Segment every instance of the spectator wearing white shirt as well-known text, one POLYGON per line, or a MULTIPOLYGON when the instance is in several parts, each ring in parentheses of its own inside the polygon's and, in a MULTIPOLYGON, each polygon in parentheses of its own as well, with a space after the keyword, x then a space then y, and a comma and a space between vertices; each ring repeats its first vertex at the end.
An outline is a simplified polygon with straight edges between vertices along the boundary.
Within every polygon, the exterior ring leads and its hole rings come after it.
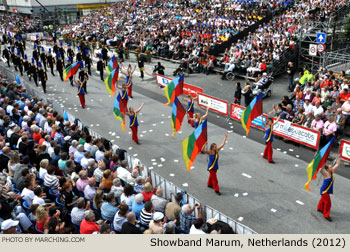
POLYGON ((34 196, 35 194, 32 204, 36 204, 40 205, 45 204, 45 200, 42 198, 45 197, 45 194, 43 194, 43 191, 41 187, 36 187, 34 190, 34 196))
POLYGON ((103 160, 104 158, 104 146, 101 144, 95 154, 95 159, 98 163, 99 160, 103 160))
POLYGON ((79 143, 77 140, 73 140, 70 147, 69 148, 69 156, 70 156, 74 155, 75 151, 76 153, 77 147, 79 143))
POLYGON ((324 110, 322 106, 320 106, 320 102, 316 102, 314 107, 313 108, 313 114, 316 118, 316 115, 320 115, 322 117, 324 110))
POLYGON ((82 197, 80 197, 77 201, 77 206, 72 209, 71 214, 71 219, 73 224, 76 225, 80 225, 82 221, 84 218, 84 213, 86 210, 90 210, 90 201, 86 202, 85 203, 85 199, 82 197))
POLYGON ((33 177, 28 177, 23 183, 24 188, 21 193, 21 196, 23 200, 25 200, 29 207, 33 204, 34 197, 35 195, 33 191, 34 187, 34 182, 32 178, 33 177))
POLYGON ((313 113, 313 107, 314 107, 307 98, 304 102, 303 109, 304 107, 304 113, 305 115, 309 113, 309 112, 313 113))
POLYGON ((204 222, 202 218, 197 218, 199 219, 194 220, 189 232, 189 234, 207 234, 202 230, 204 226, 204 222))
POLYGON ((42 159, 40 162, 39 177, 40 179, 44 180, 45 176, 47 173, 47 168, 49 164, 49 160, 47 159, 42 159))
POLYGON ((88 161, 90 158, 90 152, 86 152, 85 151, 84 156, 81 160, 80 163, 83 168, 83 169, 87 169, 88 167, 88 161))
POLYGON ((92 137, 89 135, 87 135, 85 140, 86 142, 84 144, 84 150, 85 152, 89 152, 91 151, 92 143, 92 137))
POLYGON ((98 162, 98 166, 95 170, 94 173, 95 179, 96 177, 96 182, 99 183, 101 182, 103 177, 103 173, 105 169, 105 163, 101 160, 99 161, 98 162))

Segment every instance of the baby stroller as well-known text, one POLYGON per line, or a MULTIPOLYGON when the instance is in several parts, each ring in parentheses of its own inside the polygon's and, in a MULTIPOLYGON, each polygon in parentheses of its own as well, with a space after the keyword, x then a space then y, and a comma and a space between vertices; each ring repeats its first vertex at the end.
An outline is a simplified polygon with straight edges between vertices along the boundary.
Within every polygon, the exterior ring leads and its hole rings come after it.
POLYGON ((263 95, 263 98, 268 97, 270 97, 272 94, 272 89, 273 77, 269 75, 268 80, 265 84, 261 84, 258 82, 257 82, 252 85, 252 91, 254 96, 256 96, 260 94, 262 91, 263 95))

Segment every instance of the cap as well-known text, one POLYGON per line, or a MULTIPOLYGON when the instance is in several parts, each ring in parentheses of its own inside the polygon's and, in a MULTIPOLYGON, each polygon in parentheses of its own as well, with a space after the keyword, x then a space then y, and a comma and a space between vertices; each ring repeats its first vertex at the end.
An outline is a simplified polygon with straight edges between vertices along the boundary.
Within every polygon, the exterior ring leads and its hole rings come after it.
POLYGON ((44 52, 45 51, 44 47, 42 45, 41 50, 44 52))
POLYGON ((78 51, 80 51, 80 46, 77 47, 78 51))
POLYGON ((68 136, 64 137, 65 142, 66 141, 69 141, 71 138, 71 136, 68 136))
POLYGON ((164 218, 164 214, 160 212, 155 212, 153 216, 153 220, 156 221, 162 220, 164 218))
POLYGON ((34 61, 35 61, 33 57, 31 60, 34 65, 34 61))
POLYGON ((50 47, 48 52, 51 53, 51 49, 50 47))
POLYGON ((88 49, 85 49, 85 54, 88 54, 88 49))
POLYGON ((69 46, 71 46, 71 42, 69 40, 68 45, 69 46))
POLYGON ((4 230, 2 231, 6 230, 10 229, 10 228, 18 225, 19 223, 19 221, 15 221, 11 219, 6 219, 8 220, 3 221, 1 225, 1 230, 4 230))
POLYGON ((27 59, 27 55, 25 54, 24 54, 24 59, 28 60, 27 59))
POLYGON ((99 56, 100 60, 102 58, 102 54, 100 52, 99 56))
POLYGON ((40 67, 41 69, 42 65, 40 61, 38 63, 38 67, 40 67))
POLYGON ((71 62, 72 62, 72 60, 71 56, 68 56, 68 61, 71 62))

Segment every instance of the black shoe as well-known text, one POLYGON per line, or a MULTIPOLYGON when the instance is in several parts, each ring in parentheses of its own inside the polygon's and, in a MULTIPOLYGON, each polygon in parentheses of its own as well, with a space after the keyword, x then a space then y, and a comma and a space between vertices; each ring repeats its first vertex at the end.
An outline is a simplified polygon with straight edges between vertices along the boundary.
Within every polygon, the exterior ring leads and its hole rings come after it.
POLYGON ((318 209, 317 210, 318 212, 322 213, 324 212, 318 209))
POLYGON ((136 144, 140 145, 139 141, 134 143, 136 143, 136 144))
POLYGON ((216 191, 215 192, 216 194, 220 196, 222 194, 220 192, 216 191))
POLYGON ((212 188, 214 187, 207 185, 207 187, 212 188))
POLYGON ((268 163, 275 164, 275 161, 272 160, 272 161, 268 163))
POLYGON ((326 218, 326 217, 324 218, 330 222, 332 222, 332 218, 330 217, 326 218))

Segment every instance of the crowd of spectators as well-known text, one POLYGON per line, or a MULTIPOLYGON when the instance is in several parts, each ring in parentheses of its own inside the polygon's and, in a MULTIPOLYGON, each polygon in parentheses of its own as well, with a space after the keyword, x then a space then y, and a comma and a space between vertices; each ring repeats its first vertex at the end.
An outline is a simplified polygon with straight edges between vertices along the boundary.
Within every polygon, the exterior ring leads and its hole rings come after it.
POLYGON ((349 89, 350 81, 349 76, 346 76, 344 70, 340 74, 336 74, 332 71, 328 71, 322 67, 315 76, 304 67, 304 71, 299 73, 298 77, 294 79, 292 94, 283 96, 281 103, 274 105, 271 113, 276 117, 281 115, 281 119, 287 120, 295 124, 307 127, 320 132, 321 134, 320 147, 324 146, 333 136, 343 136, 345 127, 350 126, 350 96, 349 89))
POLYGON ((259 73, 271 70, 272 66, 274 62, 279 62, 284 52, 289 48, 293 53, 299 34, 310 32, 314 25, 308 21, 324 21, 330 18, 336 18, 338 8, 342 7, 346 2, 342 0, 337 1, 299 1, 281 15, 276 17, 266 24, 260 25, 254 32, 250 32, 244 40, 239 40, 226 50, 224 57, 220 60, 220 64, 224 71, 236 71, 240 73, 255 76, 259 73))
POLYGON ((191 206, 183 202, 182 192, 173 195, 173 202, 165 199, 163 189, 151 184, 150 178, 139 161, 135 160, 135 167, 129 167, 124 150, 113 147, 106 139, 95 138, 63 118, 47 104, 30 95, 14 81, 9 81, 5 74, 0 73, 0 168, 0 224, 2 233, 6 234, 22 232, 29 233, 65 234, 76 233, 86 234, 103 233, 140 234, 202 233, 209 232, 233 232, 226 223, 218 221, 204 225, 199 205, 191 206), (193 211, 197 211, 197 218, 194 217, 193 211))
POLYGON ((268 10, 272 10, 281 5, 279 1, 264 2, 260 1, 187 1, 174 0, 170 1, 157 1, 151 6, 139 1, 122 1, 111 7, 105 8, 83 17, 72 24, 61 28, 61 33, 67 33, 72 37, 94 42, 99 42, 120 46, 135 46, 136 50, 174 59, 188 58, 192 55, 206 56, 210 49, 214 46, 228 40, 229 38, 262 19, 268 10))

